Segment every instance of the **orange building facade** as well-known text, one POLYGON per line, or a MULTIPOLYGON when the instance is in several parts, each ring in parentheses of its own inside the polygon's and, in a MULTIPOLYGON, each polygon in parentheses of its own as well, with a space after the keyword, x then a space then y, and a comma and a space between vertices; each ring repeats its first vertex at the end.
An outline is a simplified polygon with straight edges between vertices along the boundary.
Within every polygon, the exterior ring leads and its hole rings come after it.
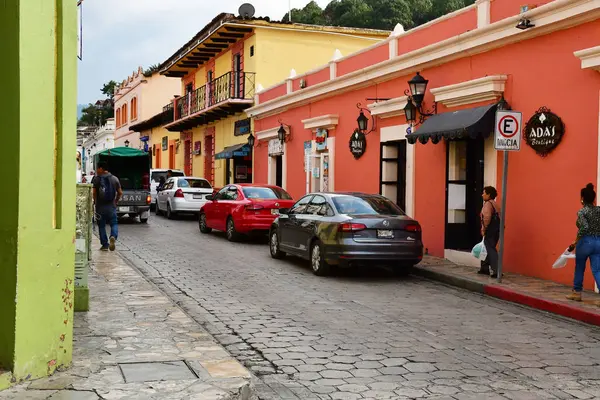
MULTIPOLYGON (((254 150, 254 182, 280 183, 296 198, 309 191, 359 191, 383 194, 393 200, 421 223, 427 253, 462 263, 476 265, 468 250, 479 241, 479 213, 482 203, 481 190, 490 184, 500 191, 503 174, 502 153, 494 150, 495 113, 502 98, 514 110, 522 113, 524 129, 521 150, 510 154, 507 190, 505 270, 569 284, 572 280, 573 268, 553 270, 552 263, 576 236, 575 217, 580 205, 578 191, 589 182, 600 183, 600 1, 578 0, 539 1, 536 7, 523 8, 520 0, 478 0, 476 4, 404 33, 399 26, 388 39, 365 50, 334 61, 320 69, 267 89, 258 95, 258 104, 246 111, 254 120, 256 143, 254 150), (415 103, 408 82, 418 73, 429 81, 415 123, 406 119, 407 102, 415 103), (363 140, 356 140, 358 109, 359 102, 369 123, 363 140)), ((586 275, 586 288, 593 288, 592 274, 586 275)))

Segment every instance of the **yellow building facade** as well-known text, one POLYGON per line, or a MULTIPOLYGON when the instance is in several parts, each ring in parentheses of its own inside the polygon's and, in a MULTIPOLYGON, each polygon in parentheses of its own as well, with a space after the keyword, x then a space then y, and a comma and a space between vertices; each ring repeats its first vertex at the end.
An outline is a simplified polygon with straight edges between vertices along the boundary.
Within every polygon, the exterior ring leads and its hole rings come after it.
MULTIPOLYGON (((229 14, 221 14, 161 65, 161 74, 181 80, 181 96, 173 101, 173 121, 164 125, 161 132, 149 133, 151 148, 160 147, 162 152, 160 156, 163 167, 165 158, 163 138, 167 136, 169 143, 175 144, 175 168, 184 170, 191 175, 207 178, 217 188, 230 183, 252 182, 252 149, 246 144, 254 126, 243 111, 254 104, 256 94, 264 88, 272 86, 295 74, 302 74, 330 61, 335 54, 349 54, 370 46, 386 38, 390 32, 383 31, 270 22, 263 19, 242 19, 229 14)), ((173 151, 168 143, 167 158, 173 159, 173 151)), ((281 90, 287 90, 284 83, 281 90)))

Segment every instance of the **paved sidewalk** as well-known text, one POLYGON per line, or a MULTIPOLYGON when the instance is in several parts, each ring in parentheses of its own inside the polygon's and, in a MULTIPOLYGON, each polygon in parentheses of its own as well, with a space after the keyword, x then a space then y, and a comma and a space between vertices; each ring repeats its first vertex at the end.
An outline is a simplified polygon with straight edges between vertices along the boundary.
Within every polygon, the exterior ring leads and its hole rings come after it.
POLYGON ((600 294, 587 290, 583 294, 583 302, 566 301, 565 296, 571 292, 571 287, 553 282, 511 273, 505 273, 500 285, 496 280, 483 275, 478 275, 473 267, 454 264, 446 260, 427 256, 415 269, 415 274, 448 284, 545 311, 591 324, 600 326, 600 307, 595 304, 600 301, 600 294))
POLYGON ((0 393, 0 399, 50 399, 54 400, 139 399, 186 399, 215 400, 226 399, 245 400, 251 398, 250 373, 224 349, 200 326, 180 310, 158 289, 146 280, 116 253, 99 253, 94 254, 94 261, 89 280, 91 312, 76 314, 74 334, 74 361, 72 367, 51 377, 22 384, 0 393))

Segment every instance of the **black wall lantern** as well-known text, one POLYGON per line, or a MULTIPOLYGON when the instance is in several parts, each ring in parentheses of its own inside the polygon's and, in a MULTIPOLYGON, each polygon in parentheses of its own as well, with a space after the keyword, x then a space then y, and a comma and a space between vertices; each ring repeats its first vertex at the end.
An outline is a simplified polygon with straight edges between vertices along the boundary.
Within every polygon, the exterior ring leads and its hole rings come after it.
POLYGON ((424 98, 429 81, 422 76, 418 72, 412 79, 408 81, 409 89, 404 92, 408 99, 407 104, 404 109, 407 121, 412 125, 418 125, 423 123, 427 117, 437 114, 437 103, 434 102, 432 111, 425 111, 423 104, 424 98), (420 115, 417 123, 417 111, 420 115))
POLYGON ((255 138, 251 132, 248 137, 248 144, 250 148, 253 148, 255 144, 255 138))
POLYGON ((291 134, 291 126, 284 123, 283 123, 281 119, 278 120, 279 124, 280 122, 280 127, 277 132, 277 136, 282 145, 286 142, 292 139, 291 134), (286 129, 287 126, 287 131, 286 129))
POLYGON ((362 107, 361 103, 357 103, 357 107, 360 111, 358 118, 357 117, 358 130, 364 134, 367 135, 375 130, 375 120, 374 118, 368 109, 362 107), (366 111, 371 116, 372 124, 370 131, 368 127, 369 118, 365 114, 366 111))

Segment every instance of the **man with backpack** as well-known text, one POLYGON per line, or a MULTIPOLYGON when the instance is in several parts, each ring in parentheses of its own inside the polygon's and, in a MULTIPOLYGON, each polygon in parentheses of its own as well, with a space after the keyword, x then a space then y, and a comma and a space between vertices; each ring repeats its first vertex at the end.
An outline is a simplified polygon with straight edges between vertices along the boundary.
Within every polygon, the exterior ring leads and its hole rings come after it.
POLYGON ((122 195, 122 191, 119 179, 110 173, 106 162, 100 161, 97 166, 97 173, 92 182, 93 186, 93 197, 98 220, 99 234, 102 247, 101 251, 115 251, 115 243, 118 237, 118 223, 116 210, 116 206, 122 195), (110 238, 107 238, 106 227, 107 223, 111 228, 110 238))

